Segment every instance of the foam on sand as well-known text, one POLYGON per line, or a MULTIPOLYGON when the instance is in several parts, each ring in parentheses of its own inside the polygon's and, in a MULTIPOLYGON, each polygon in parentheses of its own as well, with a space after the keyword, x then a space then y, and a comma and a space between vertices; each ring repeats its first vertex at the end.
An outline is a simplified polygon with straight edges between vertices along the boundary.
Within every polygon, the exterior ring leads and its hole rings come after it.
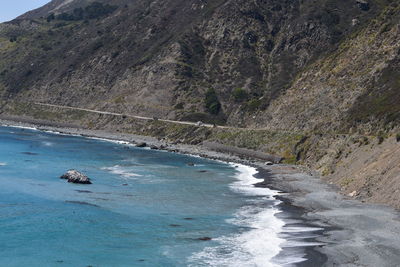
POLYGON ((193 255, 189 260, 193 263, 200 262, 210 266, 279 266, 271 261, 282 250, 281 246, 286 241, 278 236, 283 230, 285 223, 275 215, 281 211, 276 207, 281 202, 273 197, 279 192, 266 188, 257 188, 253 185, 260 181, 253 176, 258 172, 255 168, 236 164, 238 172, 236 177, 238 181, 233 183, 230 188, 234 191, 251 196, 260 196, 237 211, 229 222, 235 225, 249 229, 242 233, 229 236, 225 236, 215 239, 218 245, 213 247, 207 247, 202 251, 193 255), (266 207, 263 205, 257 206, 260 202, 267 202, 271 204, 266 207))
POLYGON ((236 176, 237 181, 230 185, 233 191, 250 196, 255 197, 248 201, 248 204, 239 209, 234 215, 233 219, 228 220, 229 223, 246 229, 243 233, 212 239, 218 244, 215 246, 211 246, 191 256, 189 260, 192 266, 198 265, 213 266, 255 266, 266 267, 289 266, 306 260, 303 248, 310 246, 320 245, 320 243, 311 242, 307 242, 307 238, 311 238, 316 236, 312 233, 322 228, 303 226, 290 226, 282 219, 278 218, 278 214, 282 212, 278 207, 282 202, 275 197, 281 194, 280 192, 266 188, 258 188, 253 185, 261 181, 253 176, 258 172, 255 168, 243 165, 233 164, 238 172, 236 176), (285 248, 294 248, 293 250, 287 251, 283 257, 277 257, 285 248), (294 233, 298 234, 297 240, 292 234, 294 233))

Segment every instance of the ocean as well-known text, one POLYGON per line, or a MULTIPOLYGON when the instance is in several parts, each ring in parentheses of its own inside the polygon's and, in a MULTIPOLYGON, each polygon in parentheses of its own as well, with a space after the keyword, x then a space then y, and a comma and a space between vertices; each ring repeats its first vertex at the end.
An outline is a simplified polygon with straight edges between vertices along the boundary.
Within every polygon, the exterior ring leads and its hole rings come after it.
MULTIPOLYGON (((43 132, 32 129, 9 127, 0 127, 0 266, 15 267, 74 266, 231 266, 285 266, 306 260, 303 253, 290 253, 285 257, 278 257, 286 247, 302 247, 318 245, 301 241, 301 245, 287 239, 289 230, 283 219, 278 215, 282 212, 279 207, 281 201, 275 197, 281 193, 265 188, 257 188, 252 185, 260 181, 253 176, 258 172, 255 168, 233 163, 227 163, 191 156, 134 147, 128 144, 98 139, 43 132), (93 185, 82 185, 70 184, 58 177, 70 169, 77 169, 92 179, 93 185)), ((302 227, 294 231, 311 233, 317 229, 302 227)))

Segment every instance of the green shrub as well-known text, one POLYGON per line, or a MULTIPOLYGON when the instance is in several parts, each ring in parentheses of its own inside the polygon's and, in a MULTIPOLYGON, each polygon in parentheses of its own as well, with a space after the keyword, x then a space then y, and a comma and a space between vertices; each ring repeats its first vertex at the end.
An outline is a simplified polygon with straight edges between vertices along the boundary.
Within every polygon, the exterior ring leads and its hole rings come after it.
POLYGON ((179 110, 184 109, 184 103, 180 102, 181 103, 177 103, 174 108, 179 110))
POLYGON ((241 102, 245 101, 248 97, 248 93, 242 88, 237 88, 232 91, 232 95, 234 98, 236 102, 241 102))
POLYGON ((49 16, 48 15, 46 19, 48 23, 49 22, 50 22, 55 19, 55 17, 54 13, 51 13, 49 16))
POLYGON ((116 6, 112 6, 108 4, 103 5, 102 3, 97 2, 93 2, 93 3, 86 7, 81 13, 83 17, 88 19, 92 19, 107 15, 115 11, 117 8, 116 6))
POLYGON ((205 98, 205 107, 208 113, 215 115, 218 115, 221 110, 221 105, 214 89, 210 88, 206 93, 205 98))
POLYGON ((397 133, 396 136, 396 141, 399 142, 400 142, 400 133, 397 133))
POLYGON ((384 137, 383 136, 379 136, 377 137, 378 141, 378 144, 382 144, 384 141, 384 137))
POLYGON ((249 111, 254 111, 258 109, 259 109, 262 104, 262 101, 259 99, 253 99, 249 100, 246 104, 246 109, 249 111))
MULTIPOLYGON (((117 6, 113 6, 108 4, 103 4, 98 2, 94 2, 84 8, 75 8, 70 15, 70 13, 63 12, 55 17, 58 20, 73 21, 87 19, 94 19, 108 15, 115 11, 117 8, 117 6)), ((47 19, 49 22, 49 17, 47 19)), ((50 16, 50 20, 51 22, 51 18, 50 16)))

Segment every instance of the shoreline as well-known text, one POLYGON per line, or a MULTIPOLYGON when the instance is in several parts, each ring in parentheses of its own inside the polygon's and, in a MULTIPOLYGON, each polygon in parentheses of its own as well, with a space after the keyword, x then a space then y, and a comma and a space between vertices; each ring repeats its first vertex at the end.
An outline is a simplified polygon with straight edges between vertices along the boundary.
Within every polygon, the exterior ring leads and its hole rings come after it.
POLYGON ((89 130, 72 127, 47 126, 43 124, 38 124, 26 122, 18 122, 0 119, 0 124, 4 126, 31 127, 41 131, 49 131, 57 133, 95 138, 100 138, 115 141, 124 141, 130 143, 139 143, 144 142, 151 146, 161 147, 166 146, 164 150, 171 152, 194 155, 210 159, 243 164, 256 168, 259 172, 255 177, 262 180, 254 186, 270 188, 284 193, 276 198, 282 201, 282 216, 288 221, 299 220, 312 227, 320 227, 324 229, 318 236, 308 239, 324 245, 313 247, 304 247, 306 261, 296 264, 298 266, 333 266, 337 265, 346 266, 395 266, 400 260, 400 217, 398 212, 388 207, 380 205, 362 203, 348 198, 339 194, 333 186, 326 184, 318 178, 296 166, 280 165, 266 166, 264 162, 255 159, 251 160, 242 159, 238 156, 213 151, 197 145, 168 144, 155 138, 130 134, 112 133, 100 130, 89 130))

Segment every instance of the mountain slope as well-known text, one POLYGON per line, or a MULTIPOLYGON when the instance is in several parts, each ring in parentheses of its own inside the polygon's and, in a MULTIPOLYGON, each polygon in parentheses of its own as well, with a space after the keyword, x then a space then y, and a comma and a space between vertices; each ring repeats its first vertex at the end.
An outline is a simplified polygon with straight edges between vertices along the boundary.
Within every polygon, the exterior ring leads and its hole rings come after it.
POLYGON ((310 63, 334 50, 343 38, 362 27, 364 23, 380 11, 381 7, 372 2, 369 11, 362 10, 356 1, 332 0, 319 0, 318 4, 295 1, 196 1, 114 1, 106 2, 119 7, 114 13, 96 19, 68 21, 58 19, 46 22, 47 15, 59 12, 73 13, 75 8, 90 5, 85 1, 70 1, 54 1, 43 8, 27 14, 8 24, 2 25, 3 47, 9 47, 2 53, 1 82, 6 89, 6 98, 47 102, 72 105, 82 105, 110 110, 175 118, 190 117, 199 113, 209 117, 203 104, 206 92, 211 88, 215 90, 222 107, 219 117, 233 123, 246 123, 246 118, 256 111, 267 109, 271 101, 285 92, 297 73, 310 63), (233 91, 242 88, 245 96, 241 99, 234 99, 233 91), (352 20, 357 17, 360 25, 352 27, 352 20), (6 43, 11 37, 17 39, 13 44, 6 43), (177 104, 186 111, 174 109, 177 104))

